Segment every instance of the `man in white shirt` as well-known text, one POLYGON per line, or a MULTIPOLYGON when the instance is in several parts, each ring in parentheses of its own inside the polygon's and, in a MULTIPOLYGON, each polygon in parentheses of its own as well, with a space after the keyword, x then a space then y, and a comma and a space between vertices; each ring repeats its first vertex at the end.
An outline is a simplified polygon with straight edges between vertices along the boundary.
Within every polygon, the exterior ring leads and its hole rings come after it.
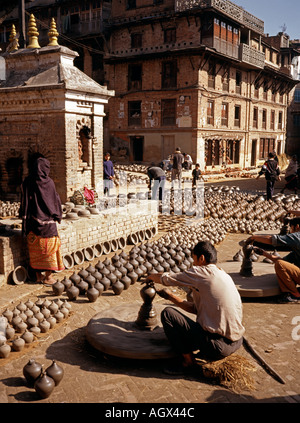
POLYGON ((159 295, 171 301, 177 306, 190 313, 197 314, 196 322, 173 307, 166 307, 161 314, 161 319, 165 333, 174 350, 181 355, 183 361, 174 368, 165 369, 168 374, 181 374, 193 368, 195 364, 195 357, 193 352, 200 350, 201 356, 214 360, 218 360, 230 355, 242 346, 245 329, 242 323, 242 302, 237 289, 230 275, 216 265, 217 261, 217 252, 214 246, 208 241, 201 241, 194 247, 193 252, 194 266, 188 270, 177 274, 173 273, 153 274, 148 276, 147 280, 168 286, 179 286, 192 289, 193 297, 193 302, 183 300, 167 290, 158 291, 159 295))

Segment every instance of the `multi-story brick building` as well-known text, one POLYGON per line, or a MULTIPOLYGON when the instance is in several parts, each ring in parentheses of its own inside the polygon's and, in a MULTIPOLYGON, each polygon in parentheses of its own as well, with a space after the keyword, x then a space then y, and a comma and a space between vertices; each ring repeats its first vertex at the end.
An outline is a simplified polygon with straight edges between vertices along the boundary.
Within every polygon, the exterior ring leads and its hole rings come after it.
POLYGON ((166 158, 178 145, 184 151, 192 154, 193 159, 204 167, 228 165, 242 167, 255 166, 266 157, 268 152, 275 149, 279 153, 284 152, 286 127, 288 94, 295 82, 282 61, 281 46, 277 46, 264 36, 264 22, 227 0, 183 1, 122 0, 112 3, 110 47, 110 52, 106 57, 106 78, 109 88, 114 89, 116 94, 109 104, 109 126, 113 151, 123 147, 127 142, 130 160, 152 162, 166 158))
MULTIPOLYGON (((114 158, 142 162, 158 162, 171 154, 178 145, 204 167, 228 165, 243 168, 260 164, 270 150, 276 149, 279 154, 285 151, 288 96, 295 83, 289 69, 292 58, 289 52, 288 38, 268 37, 264 35, 264 22, 228 0, 101 0, 71 1, 35 0, 27 5, 27 13, 34 13, 37 19, 41 46, 47 35, 50 18, 55 17, 60 35, 59 42, 79 52, 75 64, 98 82, 115 91, 115 97, 110 99, 104 124, 104 148, 111 150, 114 158)), ((2 39, 8 41, 10 27, 13 22, 18 23, 16 10, 2 27, 2 39)))

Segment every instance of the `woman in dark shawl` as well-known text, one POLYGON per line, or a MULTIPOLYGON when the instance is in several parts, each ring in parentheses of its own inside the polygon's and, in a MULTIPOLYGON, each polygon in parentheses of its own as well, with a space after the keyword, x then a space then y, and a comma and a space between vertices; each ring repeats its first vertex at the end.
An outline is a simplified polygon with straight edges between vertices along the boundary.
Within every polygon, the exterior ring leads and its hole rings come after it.
POLYGON ((60 223, 62 216, 62 211, 60 197, 56 191, 54 181, 49 177, 50 169, 50 163, 45 157, 39 157, 34 163, 29 175, 24 181, 21 188, 21 199, 20 216, 22 219, 22 232, 27 238, 27 242, 29 251, 30 265, 36 272, 38 282, 43 282, 48 285, 52 285, 56 281, 51 276, 53 271, 60 271, 64 269, 60 249, 61 244, 57 229, 57 222, 60 223), (44 280, 42 272, 46 272, 44 280))

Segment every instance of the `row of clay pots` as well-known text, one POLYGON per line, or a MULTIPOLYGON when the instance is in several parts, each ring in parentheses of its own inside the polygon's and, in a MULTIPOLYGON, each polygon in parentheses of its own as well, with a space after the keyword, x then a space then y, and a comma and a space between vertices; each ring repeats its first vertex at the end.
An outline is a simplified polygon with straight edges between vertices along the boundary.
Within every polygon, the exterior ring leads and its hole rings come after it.
POLYGON ((2 313, 1 317, 5 319, 6 323, 5 334, 6 339, 0 346, 0 358, 4 358, 8 357, 11 351, 22 351, 26 344, 31 344, 39 334, 48 332, 51 329, 58 323, 62 322, 69 314, 72 306, 66 300, 64 301, 59 299, 51 301, 47 299, 45 300, 38 299, 37 301, 33 302, 29 300, 25 303, 21 302, 12 310, 8 308, 2 313))

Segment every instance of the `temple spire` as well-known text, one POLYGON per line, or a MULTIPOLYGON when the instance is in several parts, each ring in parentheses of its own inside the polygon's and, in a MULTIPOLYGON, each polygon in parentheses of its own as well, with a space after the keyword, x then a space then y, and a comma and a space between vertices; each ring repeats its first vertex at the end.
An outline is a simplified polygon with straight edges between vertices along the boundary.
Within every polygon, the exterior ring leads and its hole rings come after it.
POLYGON ((37 29, 35 17, 32 13, 30 16, 28 27, 28 31, 29 45, 28 44, 27 48, 40 48, 40 46, 38 40, 39 33, 37 29))
POLYGON ((57 39, 59 35, 58 31, 57 30, 56 23, 54 18, 52 18, 50 26, 50 29, 48 33, 49 38, 49 42, 48 46, 54 46, 58 45, 57 39))

